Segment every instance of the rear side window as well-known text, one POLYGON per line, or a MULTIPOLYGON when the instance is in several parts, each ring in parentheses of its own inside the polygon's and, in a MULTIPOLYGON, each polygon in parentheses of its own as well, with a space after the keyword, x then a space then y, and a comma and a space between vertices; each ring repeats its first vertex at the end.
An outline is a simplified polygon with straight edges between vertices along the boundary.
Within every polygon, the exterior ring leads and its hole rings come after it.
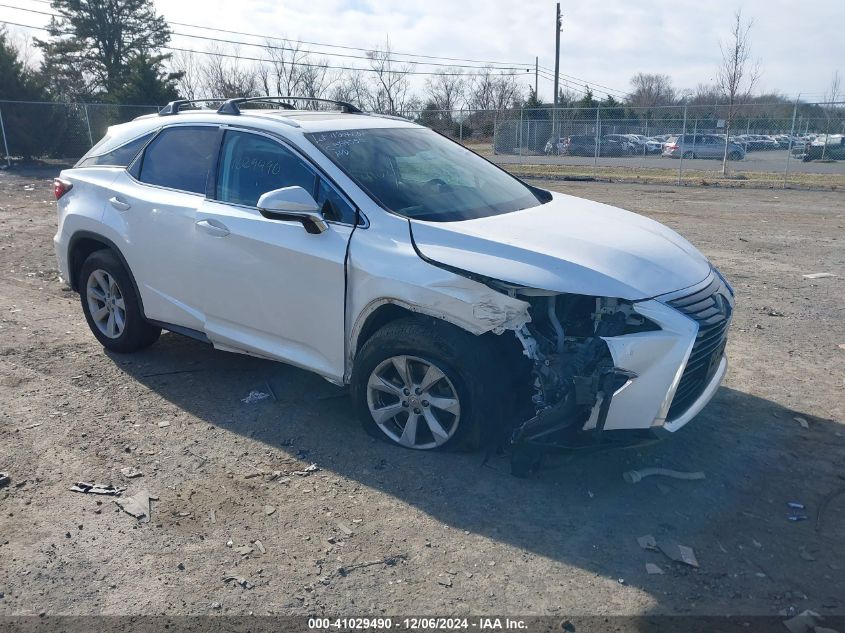
POLYGON ((215 126, 180 126, 163 130, 148 146, 143 155, 138 177, 141 182, 204 195, 209 172, 216 159, 219 129, 215 126))
MULTIPOLYGON (((101 166, 112 166, 125 167, 130 164, 155 133, 152 132, 135 139, 109 152, 99 155, 93 156, 89 156, 80 161, 77 167, 101 166)), ((107 136, 101 143, 108 139, 107 136)))

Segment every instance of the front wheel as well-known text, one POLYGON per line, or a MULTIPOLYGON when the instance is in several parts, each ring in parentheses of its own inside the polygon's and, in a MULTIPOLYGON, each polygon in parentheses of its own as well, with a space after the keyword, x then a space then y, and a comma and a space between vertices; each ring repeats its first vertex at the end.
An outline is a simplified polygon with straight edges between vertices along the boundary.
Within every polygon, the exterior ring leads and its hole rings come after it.
POLYGON ((358 415, 364 427, 371 435, 406 448, 420 450, 453 449, 475 449, 480 444, 483 430, 492 431, 497 409, 494 400, 502 391, 495 388, 494 359, 482 340, 450 324, 433 319, 412 317, 389 323, 376 333, 364 344, 355 361, 352 378, 352 393, 358 415))
POLYGON ((732 161, 737 161, 741 159, 742 158, 740 153, 738 152, 730 152, 728 155, 728 159, 732 161))

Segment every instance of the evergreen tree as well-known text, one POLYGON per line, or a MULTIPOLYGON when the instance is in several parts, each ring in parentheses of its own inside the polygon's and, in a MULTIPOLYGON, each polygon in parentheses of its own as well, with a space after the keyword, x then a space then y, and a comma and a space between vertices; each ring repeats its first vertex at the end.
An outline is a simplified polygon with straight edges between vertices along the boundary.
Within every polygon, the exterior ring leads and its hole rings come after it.
POLYGON ((179 78, 179 73, 166 73, 161 63, 156 63, 144 55, 139 55, 130 62, 127 82, 122 87, 110 96, 112 101, 129 104, 150 105, 163 104, 179 98, 176 82, 179 78))
POLYGON ((170 40, 170 30, 163 17, 156 15, 152 0, 52 0, 52 8, 59 16, 51 19, 48 29, 50 37, 47 41, 35 40, 44 53, 43 74, 49 78, 51 91, 56 97, 65 99, 94 98, 114 101, 130 94, 142 103, 157 102, 161 95, 172 93, 174 76, 165 74, 163 64, 171 55, 159 52, 170 40))
POLYGON ((7 100, 35 101, 44 99, 44 89, 40 75, 29 72, 19 58, 18 51, 14 45, 9 41, 5 29, 0 29, 0 99, 7 100))
MULTIPOLYGON (((10 156, 27 159, 47 153, 55 130, 55 113, 51 106, 28 103, 3 103, 2 108, 3 119, 10 156)), ((9 41, 5 29, 0 29, 0 99, 4 100, 33 102, 45 100, 46 96, 41 76, 28 70, 21 60, 17 48, 9 41)), ((0 145, 0 151, 5 151, 4 147, 0 145)))

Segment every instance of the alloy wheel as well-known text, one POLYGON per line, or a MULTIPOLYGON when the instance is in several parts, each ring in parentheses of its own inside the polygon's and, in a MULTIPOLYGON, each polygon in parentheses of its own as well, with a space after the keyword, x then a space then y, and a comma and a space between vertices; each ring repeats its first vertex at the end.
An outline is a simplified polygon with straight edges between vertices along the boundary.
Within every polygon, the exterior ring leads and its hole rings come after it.
POLYGON ((461 408, 458 392, 446 374, 432 362, 413 356, 402 355, 391 357, 381 362, 370 375, 367 386, 367 401, 370 413, 377 426, 392 440, 405 447, 424 450, 441 446, 454 436, 460 422, 461 408))
POLYGON ((105 336, 111 339, 118 339, 122 334, 126 325, 126 310, 124 295, 115 278, 106 271, 101 269, 96 269, 89 275, 86 286, 86 295, 88 308, 93 321, 98 330, 105 336))

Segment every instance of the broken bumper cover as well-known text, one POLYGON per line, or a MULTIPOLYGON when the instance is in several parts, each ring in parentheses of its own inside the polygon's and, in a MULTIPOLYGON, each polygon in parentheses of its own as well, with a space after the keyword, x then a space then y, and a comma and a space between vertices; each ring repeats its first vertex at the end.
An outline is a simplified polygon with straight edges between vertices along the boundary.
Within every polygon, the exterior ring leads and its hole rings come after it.
MULTIPOLYGON (((724 347, 733 310, 733 295, 714 270, 704 281, 691 288, 655 299, 634 304, 635 310, 661 327, 659 331, 605 338, 615 366, 636 374, 636 378, 628 381, 614 392, 603 430, 662 429, 672 432, 677 431, 698 414, 714 395, 725 375, 727 368, 724 347), (678 393, 683 393, 685 400, 682 408, 672 407, 673 401, 678 393), (692 392, 688 385, 691 379, 697 380, 692 392)), ((597 405, 583 429, 595 428, 597 405)))

